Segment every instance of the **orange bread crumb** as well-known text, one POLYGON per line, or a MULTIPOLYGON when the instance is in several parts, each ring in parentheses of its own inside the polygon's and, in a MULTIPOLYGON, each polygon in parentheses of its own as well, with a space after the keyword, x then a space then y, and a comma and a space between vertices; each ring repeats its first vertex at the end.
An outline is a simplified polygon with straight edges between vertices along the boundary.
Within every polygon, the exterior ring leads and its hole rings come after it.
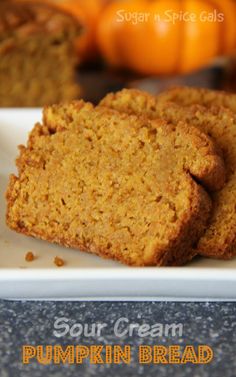
POLYGON ((34 254, 32 254, 34 253, 30 251, 26 253, 25 258, 26 261, 29 262, 33 261, 35 258, 34 254))
POLYGON ((61 267, 64 266, 65 263, 63 259, 57 256, 54 258, 54 263, 57 267, 61 267))

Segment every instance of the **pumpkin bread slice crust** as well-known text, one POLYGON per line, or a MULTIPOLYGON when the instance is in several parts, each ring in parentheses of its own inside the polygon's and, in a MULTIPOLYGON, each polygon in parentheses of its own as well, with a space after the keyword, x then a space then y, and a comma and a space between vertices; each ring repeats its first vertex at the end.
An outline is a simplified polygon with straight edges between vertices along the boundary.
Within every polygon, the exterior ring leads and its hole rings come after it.
MULTIPOLYGON (((211 107, 209 110, 202 106, 189 104, 189 90, 186 88, 186 95, 178 90, 170 90, 167 96, 164 94, 157 97, 135 90, 128 90, 112 95, 108 95, 102 102, 102 104, 128 113, 145 114, 151 119, 161 118, 169 122, 175 123, 181 120, 198 128, 213 138, 221 148, 226 165, 226 183, 221 191, 212 193, 213 201, 213 211, 209 226, 197 246, 198 252, 202 255, 216 258, 229 259, 236 255, 236 212, 235 208, 236 188, 236 116, 229 110, 219 107, 211 107), (168 100, 176 100, 178 94, 179 99, 183 97, 182 101, 177 102, 182 103, 186 106, 186 108, 168 100), (173 92, 174 96, 169 95, 173 92)), ((196 90, 190 89, 190 93, 196 90)), ((203 89, 203 93, 207 92, 203 89)))
POLYGON ((213 106, 223 107, 228 109, 235 113, 236 113, 236 94, 233 94, 222 91, 216 91, 208 89, 203 88, 185 87, 175 87, 161 93, 157 98, 170 102, 175 102, 179 104, 179 105, 188 106, 195 104, 201 105, 210 108, 213 106))
POLYGON ((204 231, 211 211, 211 201, 206 191, 195 181, 194 176, 207 180, 206 171, 211 175, 211 164, 206 157, 211 148, 211 142, 200 132, 183 124, 176 127, 163 121, 152 121, 131 116, 100 107, 95 108, 90 104, 79 101, 70 104, 47 107, 44 111, 43 124, 36 124, 30 135, 27 146, 20 146, 20 155, 17 160, 18 176, 11 176, 7 194, 7 223, 10 228, 24 234, 93 253, 108 258, 118 260, 129 265, 141 266, 150 265, 181 265, 193 257, 194 253, 192 248, 204 231))

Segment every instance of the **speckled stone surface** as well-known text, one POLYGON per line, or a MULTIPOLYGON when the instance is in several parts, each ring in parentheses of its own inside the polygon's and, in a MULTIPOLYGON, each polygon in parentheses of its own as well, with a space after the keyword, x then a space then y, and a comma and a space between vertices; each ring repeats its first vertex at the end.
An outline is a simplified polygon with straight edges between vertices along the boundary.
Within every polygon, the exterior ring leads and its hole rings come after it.
POLYGON ((98 376, 119 376, 134 377, 139 376, 162 377, 236 377, 236 303, 207 303, 155 302, 22 302, 0 301, 0 377, 31 377, 52 376, 56 377, 83 376, 87 377, 98 376), (98 345, 117 344, 122 345, 127 344, 131 345, 134 355, 130 365, 92 365, 88 363, 80 365, 40 365, 35 362, 28 365, 23 365, 21 360, 22 356, 22 345, 58 344, 62 345, 75 344, 89 345, 94 344, 98 345), (203 344, 209 344, 214 349, 214 359, 209 365, 139 365, 135 359, 136 348, 143 344, 151 345, 158 344, 166 345, 177 344, 183 345, 192 344, 196 345, 203 344), (121 338, 114 335, 114 323, 121 317, 126 317, 130 322, 151 324, 158 323, 166 324, 175 323, 183 323, 183 335, 174 337, 166 336, 153 338, 149 337, 143 338, 137 335, 131 336, 127 335, 121 338), (100 336, 87 337, 83 336, 73 338, 68 334, 59 339, 53 334, 55 320, 60 317, 65 317, 69 319, 69 324, 79 323, 83 324, 102 323, 106 322, 107 326, 100 336))

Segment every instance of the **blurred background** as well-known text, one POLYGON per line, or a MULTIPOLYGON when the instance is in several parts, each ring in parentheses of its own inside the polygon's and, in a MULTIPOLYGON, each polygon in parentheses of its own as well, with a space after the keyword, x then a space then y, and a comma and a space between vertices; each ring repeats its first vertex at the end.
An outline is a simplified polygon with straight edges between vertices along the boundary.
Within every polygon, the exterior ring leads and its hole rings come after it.
POLYGON ((136 87, 153 93, 157 93, 171 86, 188 85, 236 91, 236 0, 230 0, 17 0, 0 0, 0 107, 35 107, 60 101, 82 98, 97 103, 107 92, 118 90, 124 87, 136 87))

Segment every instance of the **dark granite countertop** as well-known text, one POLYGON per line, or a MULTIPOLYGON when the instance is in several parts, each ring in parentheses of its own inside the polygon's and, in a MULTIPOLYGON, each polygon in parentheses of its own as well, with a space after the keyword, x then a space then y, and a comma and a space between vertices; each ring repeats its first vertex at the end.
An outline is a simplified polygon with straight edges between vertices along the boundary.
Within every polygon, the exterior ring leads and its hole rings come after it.
POLYGON ((186 302, 96 302, 22 302, 0 301, 0 377, 7 377, 76 376, 128 376, 183 377, 187 376, 196 377, 236 377, 236 303, 225 303, 221 302, 215 303, 204 302, 200 303, 186 302), (41 365, 35 361, 27 365, 22 365, 22 345, 45 345, 53 345, 59 344, 65 346, 69 344, 99 345, 130 345, 135 353, 139 345, 171 345, 175 344, 184 345, 191 344, 195 346, 202 344, 208 344, 214 351, 214 357, 212 362, 206 365, 153 365, 143 365, 138 363, 133 354, 130 365, 123 364, 117 365, 93 365, 87 362, 81 365, 41 365), (156 323, 164 324, 179 323, 183 325, 183 334, 174 336, 142 337, 136 333, 132 336, 126 335, 121 338, 114 335, 114 324, 120 317, 125 317, 131 323, 147 324, 152 325, 156 323), (70 325, 77 323, 90 325, 94 323, 107 323, 106 327, 100 336, 87 337, 83 335, 74 339, 68 334, 58 339, 53 332, 55 319, 62 317, 68 318, 70 325))

